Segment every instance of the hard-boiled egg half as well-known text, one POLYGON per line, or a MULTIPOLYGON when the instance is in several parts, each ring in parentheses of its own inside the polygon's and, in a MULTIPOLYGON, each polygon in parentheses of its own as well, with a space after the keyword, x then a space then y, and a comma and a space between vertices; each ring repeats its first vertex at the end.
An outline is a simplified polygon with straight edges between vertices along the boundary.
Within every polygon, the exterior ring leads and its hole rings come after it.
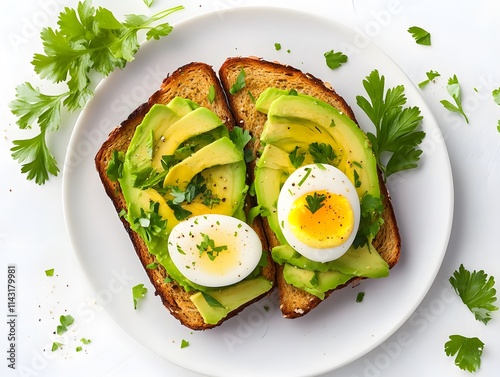
POLYGON ((313 164, 301 167, 292 173, 285 182, 279 194, 277 208, 278 219, 284 236, 288 243, 297 251, 304 256, 316 262, 327 262, 338 258, 344 254, 352 244, 358 230, 360 218, 360 205, 359 198, 353 184, 344 173, 332 165, 321 164, 313 164))
POLYGON ((249 275, 257 266, 262 255, 262 243, 256 232, 246 223, 236 218, 230 216, 217 214, 207 214, 192 217, 176 225, 169 236, 168 250, 173 262, 182 274, 191 281, 197 284, 208 287, 220 287, 230 285, 239 282, 249 275))

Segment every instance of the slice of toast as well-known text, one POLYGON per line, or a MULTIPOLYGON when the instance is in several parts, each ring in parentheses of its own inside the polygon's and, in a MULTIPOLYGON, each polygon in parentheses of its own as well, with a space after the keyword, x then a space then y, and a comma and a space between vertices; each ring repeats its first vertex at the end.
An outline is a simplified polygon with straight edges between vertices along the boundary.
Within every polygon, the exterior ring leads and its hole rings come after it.
MULTIPOLYGON (((155 104, 166 104, 172 99, 177 96, 189 99, 204 107, 208 108, 218 116, 230 130, 234 127, 234 120, 228 107, 225 96, 219 81, 212 67, 204 63, 193 62, 177 69, 162 82, 160 89, 151 96, 148 101, 140 106, 119 126, 113 130, 98 152, 95 158, 95 165, 103 185, 118 214, 127 208, 118 182, 114 182, 106 175, 106 170, 115 150, 125 152, 129 145, 135 130, 149 110, 155 104), (215 88, 215 97, 214 101, 209 101, 208 94, 211 87, 215 88)), ((174 281, 165 283, 167 273, 160 264, 158 268, 152 269, 145 268, 149 264, 155 262, 155 258, 149 251, 141 237, 133 231, 125 218, 119 217, 128 233, 137 254, 156 292, 170 312, 176 318, 185 326, 194 330, 203 330, 217 326, 235 315, 253 302, 259 300, 263 295, 231 312, 225 318, 215 325, 206 324, 190 298, 193 292, 188 293, 174 281)), ((268 264, 263 270, 263 276, 274 282, 274 264, 269 254, 268 264)), ((261 221, 254 221, 253 226, 263 243, 263 249, 268 250, 261 221)), ((248 203, 245 208, 252 208, 252 204, 248 203)))
MULTIPOLYGON (((245 87, 241 90, 232 95, 228 93, 228 102, 237 123, 253 135, 252 149, 254 156, 258 157, 260 146, 259 141, 267 116, 255 109, 254 101, 266 88, 271 87, 288 90, 294 89, 298 92, 309 95, 328 103, 356 121, 353 111, 343 98, 337 94, 331 86, 310 74, 302 72, 292 67, 251 57, 235 57, 227 59, 219 69, 219 75, 223 88, 227 94, 243 68, 245 75, 245 87)), ((400 236, 390 197, 384 182, 379 174, 380 185, 385 210, 383 214, 384 224, 373 242, 378 251, 391 268, 398 262, 401 246, 400 236)), ((280 306, 283 316, 287 318, 294 318, 302 316, 310 311, 323 301, 319 298, 287 283, 283 277, 282 266, 277 265, 276 279, 280 298, 280 306)), ((280 244, 264 217, 267 240, 271 249, 280 244)), ((360 278, 356 278, 336 289, 341 288, 360 278)), ((325 298, 329 296, 334 290, 327 292, 325 298)))

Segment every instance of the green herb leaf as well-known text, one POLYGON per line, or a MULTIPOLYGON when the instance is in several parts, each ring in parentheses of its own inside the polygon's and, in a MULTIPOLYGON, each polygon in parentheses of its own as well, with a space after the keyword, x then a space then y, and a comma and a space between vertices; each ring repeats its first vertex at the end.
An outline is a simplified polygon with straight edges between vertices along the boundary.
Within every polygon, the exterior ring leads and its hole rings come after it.
POLYGON ((492 94, 494 102, 498 105, 500 105, 500 88, 499 88, 492 90, 492 94))
POLYGON ((456 293, 459 295, 463 302, 475 316, 476 319, 486 324, 491 320, 491 312, 499 309, 494 304, 497 300, 496 296, 495 281, 493 276, 489 277, 483 270, 470 272, 461 264, 458 270, 455 271, 449 280, 456 293))
POLYGON ((361 291, 360 293, 359 291, 356 297, 356 302, 359 303, 363 301, 365 294, 365 292, 361 291))
POLYGON ((381 199, 368 194, 365 194, 360 201, 361 215, 359 227, 353 244, 355 248, 360 247, 370 243, 378 232, 383 222, 382 214, 384 210, 384 206, 381 199))
POLYGON ((337 157, 331 145, 326 143, 319 143, 315 142, 308 145, 308 150, 312 157, 314 162, 318 164, 332 164, 337 157))
POLYGON ((319 194, 315 191, 313 195, 307 195, 306 198, 307 205, 305 207, 313 214, 316 212, 326 204, 322 203, 326 200, 326 195, 324 194, 319 194))
POLYGON ((453 99, 456 104, 452 104, 449 100, 440 100, 441 104, 449 111, 458 113, 462 115, 467 123, 469 123, 469 120, 463 109, 461 101, 461 91, 460 84, 456 75, 449 78, 447 86, 447 90, 453 99))
POLYGON ((238 75, 235 83, 231 86, 230 90, 230 94, 234 94, 243 89, 246 85, 246 80, 245 82, 246 76, 246 74, 243 68, 240 72, 238 75))
POLYGON ((363 81, 363 85, 368 95, 369 100, 361 96, 357 96, 357 103, 375 125, 376 134, 368 132, 367 136, 371 143, 374 154, 377 160, 377 164, 384 174, 385 178, 401 170, 416 168, 422 151, 417 148, 425 136, 425 132, 416 130, 422 121, 419 107, 404 107, 407 101, 404 92, 404 86, 400 85, 385 91, 385 76, 380 76, 378 70, 374 70, 363 81), (390 156, 387 162, 382 161, 382 154, 386 154, 390 156))
POLYGON ((427 79, 419 83, 418 86, 422 89, 426 86, 437 77, 440 77, 440 74, 436 71, 431 70, 427 72, 426 73, 427 79))
POLYGON ((214 84, 209 87, 209 91, 207 95, 207 98, 210 104, 212 104, 215 100, 216 93, 214 84))
POLYGON ((470 372, 475 372, 480 368, 481 362, 481 358, 484 347, 484 343, 479 339, 477 337, 469 338, 459 335, 451 335, 445 344, 444 348, 447 356, 455 356, 455 365, 461 369, 470 372))
POLYGON ((49 277, 52 277, 54 274, 54 268, 46 270, 45 271, 45 275, 49 277))
POLYGON ((87 345, 91 343, 91 340, 86 338, 81 338, 80 341, 85 345, 87 345))
POLYGON ((153 5, 154 1, 155 0, 143 0, 144 4, 148 7, 151 7, 153 5))
POLYGON ((106 173, 110 180, 114 182, 118 181, 122 177, 123 169, 123 165, 125 157, 125 153, 121 151, 114 150, 112 154, 112 158, 110 160, 106 169, 106 173))
POLYGON ((217 308, 225 308, 225 306, 223 305, 217 300, 215 298, 204 292, 201 292, 202 295, 206 301, 209 305, 209 306, 217 308))
POLYGON ((132 295, 133 299, 134 309, 137 309, 138 301, 143 298, 144 298, 148 290, 144 285, 145 284, 139 284, 133 287, 132 288, 132 295))
POLYGON ((166 237, 165 231, 167 223, 158 212, 159 210, 159 203, 157 202, 150 201, 150 207, 148 211, 145 211, 142 207, 140 217, 134 219, 133 223, 136 225, 135 229, 146 241, 150 241, 156 237, 166 237))
POLYGON ((51 351, 53 352, 57 350, 64 345, 62 344, 64 343, 57 342, 53 342, 52 344, 51 351))
POLYGON ((341 52, 334 52, 334 50, 327 51, 329 52, 324 53, 325 60, 328 67, 333 70, 338 68, 348 61, 348 57, 341 52))
POLYGON ((274 43, 275 50, 277 51, 281 50, 282 47, 280 43, 274 43))
POLYGON ((216 258, 220 253, 220 252, 224 251, 228 249, 227 245, 215 246, 215 241, 209 237, 209 235, 201 233, 202 237, 203 235, 203 240, 199 245, 195 245, 199 251, 200 256, 201 255, 205 252, 211 261, 212 261, 216 259, 216 258))
POLYGON ((431 34, 425 30, 419 27, 415 26, 408 28, 408 31, 412 36, 415 40, 417 44, 425 45, 430 46, 431 44, 431 34))
POLYGON ((69 326, 74 323, 74 318, 70 315, 61 315, 60 318, 60 325, 57 326, 56 331, 58 335, 60 335, 66 332, 68 327, 69 326))
POLYGON ((146 39, 156 39, 169 34, 172 29, 167 23, 155 26, 151 24, 184 7, 179 6, 160 12, 150 17, 133 15, 127 16, 125 22, 119 22, 110 11, 101 7, 93 8, 90 0, 78 2, 76 9, 66 7, 59 15, 57 29, 48 27, 43 29, 40 34, 43 46, 43 53, 34 54, 32 64, 36 73, 43 79, 47 79, 55 83, 65 82, 68 90, 60 95, 49 95, 43 94, 29 83, 24 83, 16 88, 16 98, 10 105, 12 113, 18 117, 17 125, 23 130, 38 125, 40 132, 38 136, 27 140, 17 140, 13 142, 12 157, 22 164, 22 173, 27 173, 27 180, 34 180, 38 184, 43 184, 48 180, 50 175, 56 175, 59 171, 56 160, 48 149, 45 138, 47 132, 58 130, 61 124, 61 110, 63 106, 71 112, 83 107, 93 95, 91 88, 91 77, 94 72, 107 75, 116 68, 122 68, 133 59, 139 47, 137 35, 140 30, 147 30, 146 39))
POLYGON ((289 154, 289 159, 291 163, 296 169, 300 167, 304 161, 305 159, 305 153, 299 153, 298 151, 299 147, 297 145, 294 150, 289 154))
POLYGON ((185 348, 189 346, 189 341, 187 341, 184 339, 182 339, 181 344, 181 349, 185 348))

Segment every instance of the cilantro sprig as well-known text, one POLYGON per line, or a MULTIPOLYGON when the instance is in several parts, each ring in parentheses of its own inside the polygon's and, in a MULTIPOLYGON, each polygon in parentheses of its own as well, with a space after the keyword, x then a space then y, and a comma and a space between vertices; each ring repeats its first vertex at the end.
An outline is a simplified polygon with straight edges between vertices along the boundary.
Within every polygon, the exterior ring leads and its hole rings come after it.
POLYGON ((426 133, 417 129, 423 118, 418 107, 404 107, 407 101, 404 91, 404 86, 400 85, 385 91, 385 77, 380 75, 377 70, 373 70, 363 81, 363 85, 368 95, 369 100, 362 96, 357 96, 357 103, 375 125, 376 134, 368 132, 367 134, 379 167, 386 178, 399 171, 416 168, 422 152, 418 147, 426 133), (390 155, 386 163, 383 159, 385 154, 390 155))
POLYGON ((470 272, 461 264, 458 270, 455 271, 449 280, 450 283, 463 302, 475 316, 476 319, 486 324, 491 320, 491 312, 498 310, 498 307, 494 304, 497 300, 496 296, 495 281, 493 276, 488 276, 483 270, 470 272))
POLYGON ((36 53, 31 62, 35 71, 41 78, 56 83, 65 82, 68 91, 53 95, 41 93, 40 89, 27 82, 20 84, 16 89, 16 98, 10 104, 11 112, 18 117, 16 124, 22 129, 30 129, 38 126, 39 134, 31 138, 13 141, 12 157, 22 165, 21 172, 27 174, 27 180, 33 180, 38 184, 44 184, 51 176, 57 176, 59 169, 57 162, 47 145, 47 133, 57 131, 61 125, 63 107, 71 112, 81 109, 93 95, 92 82, 92 75, 96 73, 106 76, 117 68, 122 68, 133 59, 139 48, 138 35, 139 31, 146 31, 146 40, 158 39, 171 33, 172 27, 168 23, 154 24, 169 15, 184 8, 180 5, 149 16, 139 15, 127 15, 123 22, 118 21, 111 11, 102 7, 94 8, 89 0, 78 2, 76 9, 67 7, 59 14, 57 28, 46 27, 40 33, 43 45, 43 53, 36 53))

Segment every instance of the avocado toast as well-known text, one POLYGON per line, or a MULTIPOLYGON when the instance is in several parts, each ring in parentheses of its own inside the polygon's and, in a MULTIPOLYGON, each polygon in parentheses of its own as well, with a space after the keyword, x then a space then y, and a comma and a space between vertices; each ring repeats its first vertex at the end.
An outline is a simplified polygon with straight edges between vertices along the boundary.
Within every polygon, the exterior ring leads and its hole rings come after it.
POLYGON ((260 219, 253 220, 252 227, 262 244, 262 256, 259 264, 251 274, 241 282, 218 288, 200 286, 186 279, 173 264, 168 252, 168 235, 174 226, 191 215, 201 215, 213 212, 245 220, 248 209, 253 206, 247 194, 246 169, 242 145, 234 144, 230 133, 234 130, 234 122, 223 92, 214 70, 205 63, 190 63, 176 70, 164 80, 159 90, 133 112, 120 126, 113 130, 95 157, 96 168, 107 193, 111 199, 157 294, 173 316, 189 329, 202 330, 217 326, 269 292, 274 284, 275 269, 270 256, 260 219))
POLYGON ((322 302, 334 291, 360 279, 384 277, 399 260, 401 241, 389 194, 381 175, 376 166, 366 136, 358 128, 353 111, 344 100, 327 84, 309 74, 304 73, 292 67, 260 59, 235 57, 227 59, 219 70, 219 76, 226 94, 243 76, 245 84, 242 90, 228 94, 228 101, 237 123, 253 135, 251 147, 255 159, 250 169, 269 244, 276 266, 276 278, 280 299, 280 308, 285 318, 294 318, 303 316, 322 302), (340 167, 356 185, 364 216, 361 220, 360 233, 356 243, 344 256, 331 262, 320 263, 306 259, 294 250, 283 236, 282 225, 277 216, 277 204, 281 188, 290 174, 306 162, 290 163, 299 156, 306 161, 318 163, 311 150, 320 146, 328 147, 333 157, 331 163, 340 167), (368 208, 370 202, 378 204, 378 212, 374 217, 372 211, 363 211, 363 207, 368 208), (346 139, 338 144, 337 139, 346 139))

